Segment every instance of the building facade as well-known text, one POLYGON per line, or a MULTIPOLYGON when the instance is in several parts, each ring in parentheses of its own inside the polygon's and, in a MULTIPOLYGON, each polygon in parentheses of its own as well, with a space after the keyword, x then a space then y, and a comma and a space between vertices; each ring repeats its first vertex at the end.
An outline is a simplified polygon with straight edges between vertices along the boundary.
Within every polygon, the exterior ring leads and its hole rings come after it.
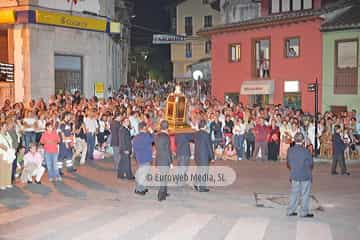
POLYGON ((220 100, 227 98, 238 99, 241 103, 253 105, 279 104, 310 112, 314 112, 314 94, 307 91, 307 85, 318 80, 320 87, 322 80, 322 36, 320 29, 322 21, 320 7, 321 9, 321 0, 262 0, 261 5, 261 17, 230 23, 225 23, 208 30, 204 29, 199 32, 199 35, 210 36, 213 44, 212 55, 212 94, 220 100))
POLYGON ((260 1, 248 0, 221 0, 219 3, 219 8, 221 12, 221 22, 224 24, 233 23, 253 19, 261 16, 261 6, 260 1))
POLYGON ((105 97, 106 89, 117 87, 122 79, 121 72, 122 49, 119 43, 114 40, 112 34, 120 34, 121 25, 115 21, 115 9, 114 0, 94 0, 80 1, 76 4, 65 0, 54 1, 40 0, 26 0, 20 1, 6 0, 0 2, 1 15, 8 14, 7 18, 3 17, 0 21, 1 41, 7 41, 7 58, 7 62, 14 64, 15 74, 14 80, 15 101, 25 101, 41 97, 46 98, 56 93, 79 91, 87 97, 93 97, 96 89, 98 96, 105 97))
POLYGON ((360 35, 360 2, 355 0, 353 5, 341 9, 335 12, 332 16, 328 16, 328 20, 322 25, 323 39, 323 96, 322 101, 323 111, 340 111, 356 109, 360 113, 360 70, 359 59, 360 47, 359 43, 360 35))
POLYGON ((186 36, 186 41, 182 43, 177 43, 171 44, 171 59, 173 66, 173 79, 177 81, 184 81, 192 79, 190 65, 202 60, 210 57, 212 45, 210 40, 203 37, 197 36, 197 31, 203 28, 209 28, 220 23, 220 16, 219 11, 212 9, 212 8, 207 0, 185 0, 178 3, 176 7, 176 34, 186 36))

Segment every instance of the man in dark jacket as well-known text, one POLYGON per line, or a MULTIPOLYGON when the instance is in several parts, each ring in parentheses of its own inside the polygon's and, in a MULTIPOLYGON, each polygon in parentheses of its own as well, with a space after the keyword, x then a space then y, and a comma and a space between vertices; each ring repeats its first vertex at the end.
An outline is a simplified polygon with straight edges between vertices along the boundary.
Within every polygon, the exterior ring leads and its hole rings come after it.
POLYGON ((303 146, 304 140, 304 135, 300 132, 295 134, 294 139, 296 144, 288 150, 287 157, 287 166, 290 170, 290 179, 292 187, 287 211, 287 216, 297 216, 297 211, 299 201, 301 204, 300 217, 314 217, 314 215, 309 212, 310 197, 311 191, 312 179, 313 159, 309 151, 303 146))
MULTIPOLYGON (((214 157, 213 151, 211 145, 211 141, 209 133, 206 130, 206 121, 202 119, 199 123, 199 128, 200 130, 196 132, 194 136, 195 144, 195 160, 197 164, 198 167, 197 174, 201 176, 208 173, 208 169, 209 163, 214 157)), ((208 192, 209 190, 207 187, 205 182, 199 181, 195 184, 195 190, 201 192, 208 192)))
POLYGON ((120 159, 119 157, 118 172, 118 176, 116 177, 123 179, 134 180, 135 178, 132 173, 131 168, 131 162, 130 157, 132 149, 131 139, 129 127, 130 127, 130 122, 128 118, 124 118, 123 121, 122 125, 119 130, 119 153, 120 159))
POLYGON ((141 121, 138 125, 139 130, 139 134, 136 135, 133 140, 133 146, 135 157, 139 165, 136 175, 136 184, 135 193, 141 195, 145 195, 148 190, 144 185, 146 175, 148 172, 150 167, 150 163, 152 160, 152 144, 154 140, 153 135, 146 131, 146 123, 141 121))
POLYGON ((111 138, 111 143, 110 143, 113 150, 113 157, 115 170, 119 169, 118 168, 120 154, 119 156, 119 130, 121 127, 121 116, 120 112, 116 112, 114 117, 114 121, 113 119, 110 124, 111 138))
MULTIPOLYGON (((160 122, 160 129, 161 131, 155 136, 156 158, 156 165, 158 166, 160 173, 161 176, 166 176, 169 171, 169 168, 172 161, 172 155, 169 135, 168 134, 168 121, 164 120, 160 122)), ((161 201, 166 200, 167 195, 168 197, 167 190, 167 183, 165 178, 164 181, 161 181, 161 185, 159 190, 158 193, 158 200, 161 201)))
POLYGON ((340 135, 340 133, 341 129, 339 125, 334 126, 334 132, 332 141, 333 151, 333 158, 331 172, 332 175, 337 175, 338 173, 336 172, 337 164, 339 163, 341 170, 341 174, 344 175, 351 175, 347 171, 344 155, 344 152, 346 148, 346 145, 342 139, 340 135))
POLYGON ((193 137, 192 133, 178 133, 180 134, 176 134, 175 138, 176 148, 176 156, 178 161, 178 165, 181 166, 188 166, 191 153, 190 150, 190 141, 192 141, 193 137))

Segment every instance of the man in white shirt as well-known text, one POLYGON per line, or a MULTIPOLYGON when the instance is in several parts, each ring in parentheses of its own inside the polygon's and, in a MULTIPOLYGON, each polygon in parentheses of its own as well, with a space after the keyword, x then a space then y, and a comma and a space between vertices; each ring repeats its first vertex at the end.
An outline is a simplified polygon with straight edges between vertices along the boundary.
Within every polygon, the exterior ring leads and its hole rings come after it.
POLYGON ((30 146, 30 150, 24 157, 24 169, 22 173, 21 180, 30 184, 32 183, 32 177, 35 176, 35 180, 36 184, 41 184, 41 179, 45 171, 45 169, 42 165, 43 160, 43 156, 38 152, 37 151, 37 147, 35 143, 31 143, 30 146))
POLYGON ((93 156, 95 146, 97 127, 98 129, 98 123, 95 116, 96 114, 94 110, 90 110, 87 117, 84 120, 84 122, 86 130, 86 134, 87 150, 86 159, 91 161, 94 159, 93 156))

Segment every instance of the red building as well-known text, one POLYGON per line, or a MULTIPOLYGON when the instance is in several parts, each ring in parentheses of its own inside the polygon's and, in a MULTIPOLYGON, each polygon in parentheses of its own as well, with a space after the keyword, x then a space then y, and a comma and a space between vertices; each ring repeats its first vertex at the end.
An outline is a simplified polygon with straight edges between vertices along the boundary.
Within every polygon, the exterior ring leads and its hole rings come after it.
POLYGON ((307 91, 307 85, 314 82, 317 77, 321 87, 322 75, 322 36, 320 28, 322 22, 321 13, 321 0, 262 0, 261 7, 261 17, 237 23, 227 24, 203 30, 199 33, 212 39, 212 94, 222 101, 226 96, 246 104, 279 104, 314 112, 314 94, 307 91))

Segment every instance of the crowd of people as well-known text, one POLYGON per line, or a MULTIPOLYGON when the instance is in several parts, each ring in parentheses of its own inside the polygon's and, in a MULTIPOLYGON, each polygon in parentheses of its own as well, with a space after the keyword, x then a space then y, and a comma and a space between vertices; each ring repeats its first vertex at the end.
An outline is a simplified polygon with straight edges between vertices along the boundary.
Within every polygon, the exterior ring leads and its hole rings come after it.
MULTIPOLYGON (((34 176, 36 184, 41 184, 41 179, 46 167, 49 181, 61 181, 65 170, 72 172, 77 171, 77 166, 101 157, 106 153, 113 155, 115 168, 119 170, 118 177, 133 179, 130 162, 133 150, 130 140, 144 132, 154 132, 165 118, 166 96, 176 88, 173 83, 160 84, 153 82, 131 86, 123 86, 116 92, 109 92, 104 100, 94 97, 89 99, 82 97, 80 92, 59 94, 52 96, 46 101, 42 98, 24 103, 12 103, 7 99, 1 108, 0 123, 0 190, 10 188, 18 175, 24 183, 32 183, 34 176), (118 133, 119 129, 127 130, 119 135, 118 133), (125 165, 120 159, 128 159, 125 165)), ((294 137, 299 132, 303 134, 306 148, 312 153, 319 153, 321 158, 331 158, 334 154, 334 132, 337 132, 345 147, 345 159, 359 158, 360 146, 360 117, 355 110, 340 113, 326 112, 318 115, 318 133, 315 137, 315 119, 313 115, 279 105, 255 106, 234 103, 230 100, 222 102, 204 93, 197 97, 193 87, 184 85, 183 89, 188 98, 187 123, 194 129, 203 129, 208 132, 211 140, 211 148, 214 153, 213 160, 267 160, 274 161, 286 159, 289 147, 294 145, 294 137), (314 149, 316 137, 318 142, 318 148, 314 149)), ((173 153, 179 153, 180 148, 174 139, 170 144, 173 153)), ((139 186, 140 193, 143 187, 139 186)))

